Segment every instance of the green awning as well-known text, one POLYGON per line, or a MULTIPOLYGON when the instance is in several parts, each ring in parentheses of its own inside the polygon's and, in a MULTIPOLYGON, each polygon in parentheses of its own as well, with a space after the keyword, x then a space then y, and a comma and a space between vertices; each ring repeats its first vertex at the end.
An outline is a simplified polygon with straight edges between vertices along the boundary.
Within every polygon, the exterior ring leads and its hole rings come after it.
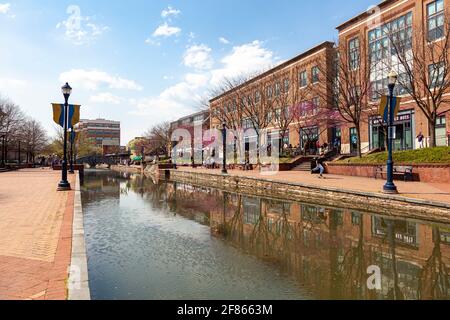
POLYGON ((141 161, 142 160, 142 156, 137 156, 133 158, 133 161, 141 161))

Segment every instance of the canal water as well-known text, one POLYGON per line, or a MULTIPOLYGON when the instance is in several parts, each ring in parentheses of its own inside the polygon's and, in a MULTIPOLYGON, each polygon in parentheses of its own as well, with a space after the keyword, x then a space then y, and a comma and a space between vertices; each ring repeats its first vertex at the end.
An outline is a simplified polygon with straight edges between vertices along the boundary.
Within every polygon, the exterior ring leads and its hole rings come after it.
POLYGON ((91 295, 95 299, 282 299, 450 299, 450 226, 403 219, 392 220, 387 217, 335 208, 235 194, 173 182, 156 182, 149 177, 104 171, 87 171, 82 194, 91 295))

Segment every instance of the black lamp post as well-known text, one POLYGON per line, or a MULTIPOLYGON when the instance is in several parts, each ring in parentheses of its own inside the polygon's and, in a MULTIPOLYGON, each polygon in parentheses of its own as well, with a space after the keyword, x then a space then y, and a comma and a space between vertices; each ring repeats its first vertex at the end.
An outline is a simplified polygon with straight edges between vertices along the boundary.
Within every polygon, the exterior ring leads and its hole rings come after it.
POLYGON ((73 131, 74 129, 72 127, 70 134, 70 167, 69 172, 70 174, 74 174, 74 166, 73 168, 74 159, 73 154, 74 156, 73 147, 73 131))
POLYGON ((6 138, 6 132, 0 132, 0 135, 2 139, 1 160, 0 164, 0 168, 5 168, 6 154, 5 148, 6 138))
POLYGON ((223 161, 222 170, 222 174, 228 174, 227 169, 227 160, 226 156, 227 150, 226 144, 227 132, 226 124, 225 121, 222 125, 222 132, 223 150, 223 161))
POLYGON ((394 129, 395 131, 394 123, 393 114, 394 116, 393 108, 395 108, 394 99, 394 91, 395 85, 397 81, 398 75, 392 70, 388 77, 389 98, 388 107, 388 149, 387 172, 387 181, 383 188, 384 193, 391 194, 397 194, 398 192, 397 188, 394 183, 393 178, 393 164, 394 166, 393 157, 393 150, 394 129))
POLYGON ((62 174, 62 179, 58 185, 58 191, 66 191, 71 190, 71 186, 67 179, 68 172, 67 167, 67 143, 68 121, 68 102, 72 89, 67 82, 62 88, 62 92, 65 99, 64 110, 64 142, 63 151, 62 174))
POLYGON ((21 142, 19 139, 18 144, 18 164, 20 168, 21 162, 21 142))

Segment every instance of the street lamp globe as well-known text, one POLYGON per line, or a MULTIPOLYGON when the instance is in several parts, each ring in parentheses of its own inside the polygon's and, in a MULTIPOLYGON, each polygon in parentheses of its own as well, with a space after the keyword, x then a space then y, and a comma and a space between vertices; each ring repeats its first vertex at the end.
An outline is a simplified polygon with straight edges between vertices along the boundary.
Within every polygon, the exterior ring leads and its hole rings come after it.
POLYGON ((393 70, 389 73, 388 78, 388 84, 391 85, 395 85, 396 83, 398 78, 398 74, 393 70))
POLYGON ((72 91, 72 89, 68 83, 66 81, 66 84, 61 88, 62 90, 63 95, 66 96, 70 96, 72 91))

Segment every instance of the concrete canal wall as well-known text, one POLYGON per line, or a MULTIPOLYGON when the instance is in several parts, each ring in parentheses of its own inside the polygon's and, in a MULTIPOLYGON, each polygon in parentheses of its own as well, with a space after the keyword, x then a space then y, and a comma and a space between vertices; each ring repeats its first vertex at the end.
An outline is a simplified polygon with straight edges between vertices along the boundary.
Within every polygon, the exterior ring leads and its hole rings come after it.
POLYGON ((118 165, 114 166, 110 166, 112 167, 110 168, 112 171, 130 173, 134 173, 141 174, 143 173, 143 169, 142 166, 127 166, 118 165))
POLYGON ((299 183, 294 183, 271 180, 264 178, 258 178, 229 175, 222 175, 213 173, 180 171, 174 170, 161 170, 160 177, 176 181, 204 187, 218 188, 226 191, 258 196, 310 203, 324 206, 345 208, 400 217, 450 223, 450 205, 442 203, 396 196, 386 195, 379 193, 362 192, 343 190, 335 188, 310 186, 299 183))
POLYGON ((83 208, 82 210, 81 195, 80 180, 77 176, 75 189, 74 210, 72 233, 72 243, 71 264, 69 272, 68 291, 68 300, 90 300, 91 298, 89 285, 89 281, 87 259, 85 240, 84 223, 83 208))

